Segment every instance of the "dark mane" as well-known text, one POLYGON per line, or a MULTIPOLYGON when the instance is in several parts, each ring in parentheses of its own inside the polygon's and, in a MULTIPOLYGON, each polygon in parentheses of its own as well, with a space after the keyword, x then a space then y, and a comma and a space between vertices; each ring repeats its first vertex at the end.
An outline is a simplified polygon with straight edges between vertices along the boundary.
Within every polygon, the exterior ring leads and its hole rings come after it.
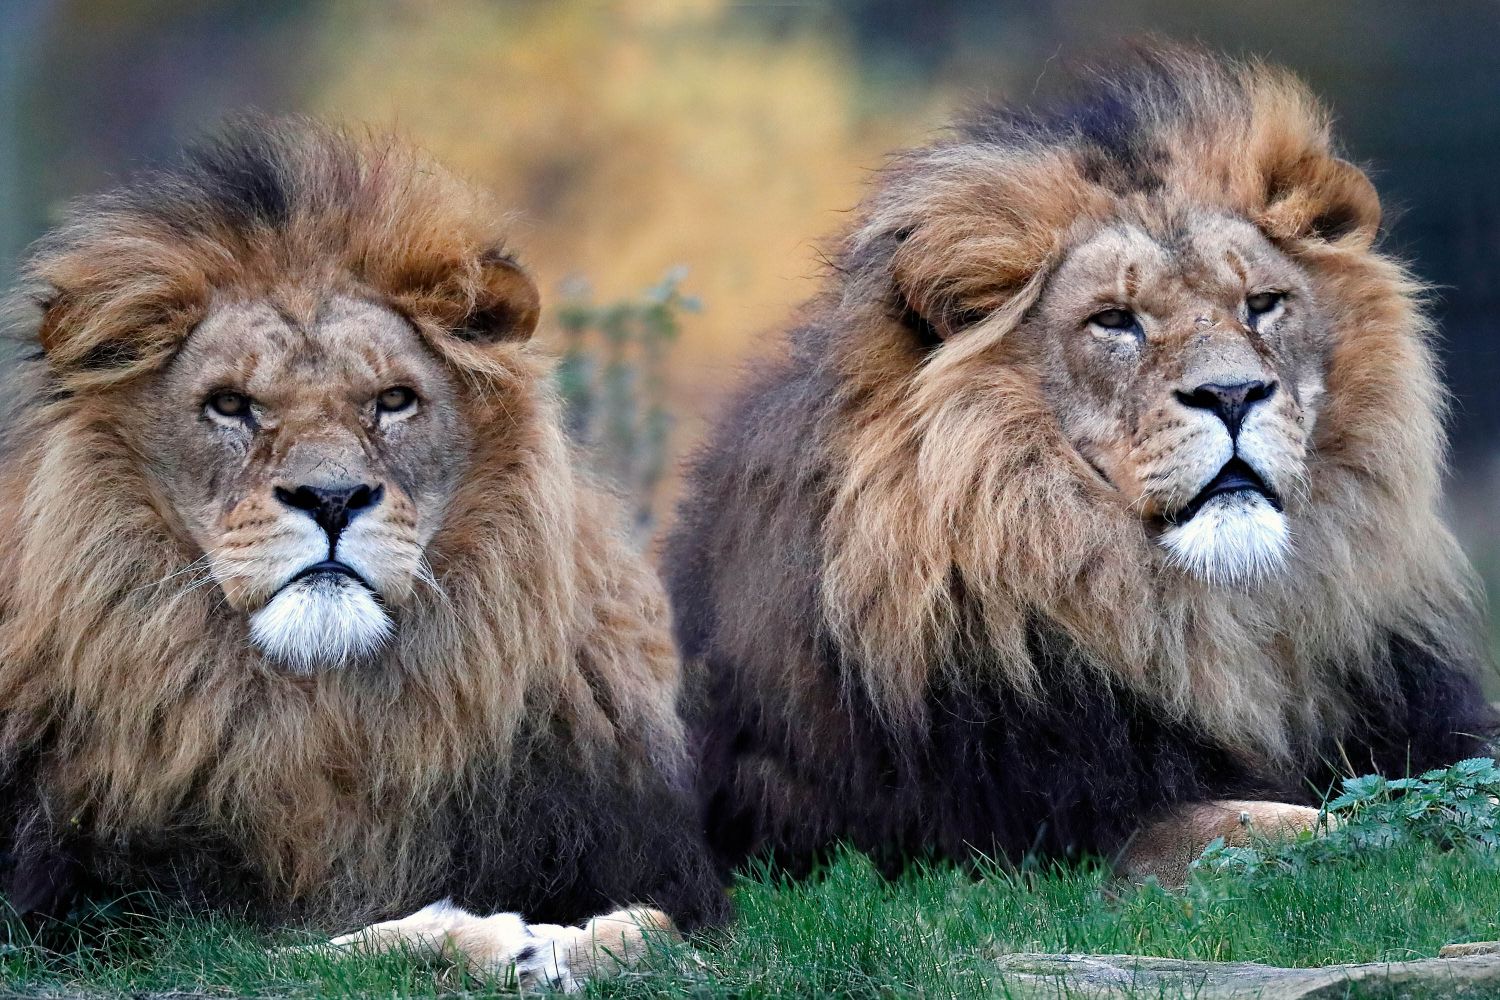
POLYGON ((1079 76, 1025 106, 979 110, 933 144, 897 155, 866 197, 823 289, 787 336, 788 351, 765 364, 732 402, 689 469, 683 502, 663 555, 679 645, 697 690, 690 707, 702 754, 701 799, 723 864, 763 851, 803 869, 833 842, 846 839, 896 865, 916 856, 1114 855, 1147 817, 1185 802, 1255 796, 1310 803, 1344 764, 1402 774, 1479 752, 1495 724, 1475 679, 1479 663, 1466 565, 1436 517, 1442 410, 1414 283, 1373 247, 1379 204, 1363 175, 1336 157, 1323 108, 1287 74, 1179 48, 1148 49, 1079 76), (1306 527, 1318 564, 1252 609, 1243 594, 1201 592, 1153 575, 1139 523, 1104 511, 1061 444, 1031 368, 1007 366, 1006 335, 1022 320, 1079 221, 1144 216, 1164 226, 1190 212, 1228 213, 1250 221, 1308 270, 1341 316, 1331 393, 1353 384, 1383 386, 1380 408, 1353 393, 1332 410, 1317 458, 1329 499, 1306 527), (1377 583, 1349 546, 1354 534, 1400 571, 1377 583), (1311 638, 1287 665, 1266 654, 1287 636, 1311 638))

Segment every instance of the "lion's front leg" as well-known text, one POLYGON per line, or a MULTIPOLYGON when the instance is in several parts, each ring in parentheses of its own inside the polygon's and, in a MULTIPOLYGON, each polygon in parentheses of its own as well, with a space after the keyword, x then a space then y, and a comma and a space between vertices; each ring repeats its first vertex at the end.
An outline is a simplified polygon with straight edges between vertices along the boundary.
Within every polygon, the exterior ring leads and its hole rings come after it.
POLYGON ((637 906, 596 917, 579 927, 550 924, 529 924, 517 913, 499 913, 481 917, 442 900, 403 918, 380 923, 331 939, 328 946, 383 952, 403 948, 424 951, 464 964, 475 972, 494 974, 513 973, 520 987, 546 986, 573 993, 590 980, 607 977, 640 961, 651 934, 676 936, 672 920, 659 910, 637 906))
POLYGON ((1133 880, 1155 876, 1161 884, 1177 888, 1187 883, 1190 865, 1214 839, 1221 837, 1230 845, 1246 846, 1256 837, 1291 837, 1305 830, 1315 829, 1321 819, 1319 809, 1273 801, 1249 800, 1214 800, 1180 806, 1150 820, 1134 836, 1118 862, 1120 872, 1133 880))
POLYGON ((547 983, 569 991, 577 989, 590 980, 606 978, 635 965, 644 957, 653 934, 659 940, 676 938, 676 931, 671 919, 663 911, 642 907, 633 907, 596 917, 579 927, 542 924, 529 925, 544 951, 533 959, 548 973, 547 983))

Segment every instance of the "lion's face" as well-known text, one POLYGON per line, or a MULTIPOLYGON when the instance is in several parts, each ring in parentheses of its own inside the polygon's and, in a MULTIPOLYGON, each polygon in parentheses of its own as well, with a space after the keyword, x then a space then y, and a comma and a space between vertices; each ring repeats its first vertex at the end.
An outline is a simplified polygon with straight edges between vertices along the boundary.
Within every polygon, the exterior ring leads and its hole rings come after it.
POLYGON ((1306 273, 1245 220, 1213 214, 1150 227, 1119 221, 1082 242, 1066 256, 1018 333, 1041 354, 1044 390, 1066 437, 1091 468, 1117 490, 1172 561, 1209 580, 1232 581, 1279 568, 1296 529, 1288 524, 1289 510, 1307 476, 1307 447, 1322 390, 1329 339, 1306 273))
POLYGON ((213 308, 167 367, 139 392, 138 434, 168 514, 202 551, 207 571, 233 608, 249 617, 252 640, 271 658, 298 672, 347 663, 376 652, 393 629, 388 611, 404 603, 427 571, 424 554, 466 465, 471 440, 459 410, 454 378, 403 317, 388 308, 344 296, 323 302, 305 323, 264 300, 223 304, 213 308))

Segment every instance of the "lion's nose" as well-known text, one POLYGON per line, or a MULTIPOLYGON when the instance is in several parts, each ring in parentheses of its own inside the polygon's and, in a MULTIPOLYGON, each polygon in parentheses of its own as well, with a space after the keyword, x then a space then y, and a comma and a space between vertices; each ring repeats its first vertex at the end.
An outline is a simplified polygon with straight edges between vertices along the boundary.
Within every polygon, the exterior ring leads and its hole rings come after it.
POLYGON ((274 491, 276 498, 288 507, 307 512, 328 535, 331 543, 336 543, 339 536, 351 521, 359 514, 378 505, 383 497, 383 485, 360 485, 333 488, 304 485, 291 489, 276 487, 274 491))
POLYGON ((1202 384, 1190 391, 1177 391, 1176 396, 1182 404, 1191 408, 1202 409, 1215 413, 1225 424, 1232 439, 1237 437, 1244 419, 1255 405, 1270 398, 1277 389, 1278 382, 1247 381, 1230 384, 1212 383, 1202 384))

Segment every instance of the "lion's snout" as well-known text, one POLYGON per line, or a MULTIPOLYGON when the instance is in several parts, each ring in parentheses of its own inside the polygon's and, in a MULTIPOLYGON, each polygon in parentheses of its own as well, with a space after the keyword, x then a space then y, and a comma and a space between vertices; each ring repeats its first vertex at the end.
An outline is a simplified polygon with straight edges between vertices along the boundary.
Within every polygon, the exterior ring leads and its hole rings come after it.
POLYGON ((211 568, 231 604, 247 615, 251 642, 272 661, 301 673, 367 660, 382 650, 396 629, 390 613, 412 594, 425 557, 415 533, 414 504, 400 489, 370 477, 299 482, 278 477, 232 509, 222 520, 220 535, 211 549, 211 568))
POLYGON ((352 485, 342 483, 330 486, 302 484, 292 488, 278 486, 273 489, 274 497, 286 507, 303 512, 312 518, 328 537, 330 554, 336 548, 339 537, 354 518, 380 504, 385 492, 383 485, 360 483, 352 485))
POLYGON ((1265 380, 1254 379, 1234 382, 1206 382, 1186 391, 1179 389, 1173 393, 1177 401, 1185 407, 1206 411, 1217 417, 1225 426, 1232 440, 1237 439, 1247 416, 1255 407, 1270 399, 1278 387, 1276 379, 1265 380))

